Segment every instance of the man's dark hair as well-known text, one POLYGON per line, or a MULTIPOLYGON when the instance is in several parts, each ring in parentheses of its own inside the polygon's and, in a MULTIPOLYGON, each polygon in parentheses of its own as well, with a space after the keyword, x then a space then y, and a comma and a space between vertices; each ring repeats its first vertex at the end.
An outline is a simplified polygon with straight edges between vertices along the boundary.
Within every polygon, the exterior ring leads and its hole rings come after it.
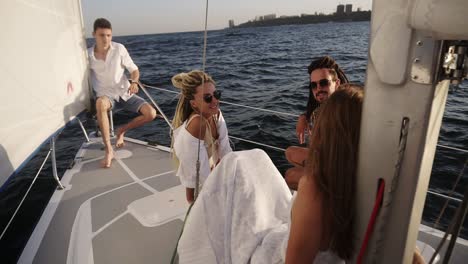
POLYGON ((324 57, 315 58, 308 67, 309 81, 309 97, 307 105, 306 113, 305 113, 307 120, 309 120, 313 112, 320 104, 315 98, 310 87, 310 75, 314 70, 319 69, 329 69, 330 73, 333 77, 333 80, 340 79, 341 84, 349 83, 348 79, 342 70, 339 66, 334 59, 329 56, 322 56, 324 57))
POLYGON ((111 29, 112 31, 112 27, 111 24, 107 19, 103 18, 99 18, 95 20, 93 27, 93 31, 96 32, 97 29, 100 28, 111 29))

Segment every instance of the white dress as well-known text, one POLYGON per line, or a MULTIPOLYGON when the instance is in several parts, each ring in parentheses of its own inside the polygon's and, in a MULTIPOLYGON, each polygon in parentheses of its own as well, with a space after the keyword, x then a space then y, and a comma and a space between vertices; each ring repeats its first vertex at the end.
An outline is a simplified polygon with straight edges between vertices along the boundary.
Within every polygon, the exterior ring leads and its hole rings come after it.
MULTIPOLYGON (((235 263, 243 264, 252 263, 259 264, 284 263, 286 248, 289 237, 289 232, 291 205, 293 200, 290 190, 281 175, 265 152, 261 150, 255 149, 254 150, 233 152, 225 156, 205 182, 204 186, 195 202, 187 219, 178 247, 179 263, 209 264, 213 263, 235 263)), ((320 252, 313 263, 345 263, 330 252, 320 252)))
POLYGON ((216 123, 217 124, 218 138, 214 143, 216 146, 214 153, 206 140, 200 140, 190 134, 186 128, 191 119, 187 120, 173 132, 174 138, 174 151, 179 161, 179 165, 176 174, 180 178, 182 185, 188 188, 195 188, 196 176, 196 164, 198 153, 198 144, 201 143, 200 152, 200 183, 203 184, 214 165, 228 153, 232 151, 229 141, 226 123, 220 110, 216 123))

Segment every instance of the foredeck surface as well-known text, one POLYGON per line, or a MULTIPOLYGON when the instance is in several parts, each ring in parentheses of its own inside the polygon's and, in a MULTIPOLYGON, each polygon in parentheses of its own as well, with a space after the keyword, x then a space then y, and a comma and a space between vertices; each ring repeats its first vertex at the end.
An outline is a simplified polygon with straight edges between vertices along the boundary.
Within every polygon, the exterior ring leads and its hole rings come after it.
POLYGON ((183 222, 188 205, 185 199, 185 191, 174 171, 171 155, 166 148, 147 146, 126 141, 125 147, 116 151, 116 156, 110 168, 101 168, 100 162, 104 154, 102 143, 97 138, 85 144, 75 158, 75 166, 66 172, 62 180, 66 190, 57 190, 54 194, 21 257, 19 263, 154 263, 170 263, 183 222))
MULTIPOLYGON (((89 143, 85 143, 77 154, 73 168, 67 171, 62 179, 65 189, 55 192, 21 256, 19 263, 53 264, 58 263, 89 263, 140 263, 165 264, 170 263, 188 206, 185 197, 185 191, 173 169, 173 161, 168 148, 149 146, 142 142, 128 139, 124 148, 115 151, 116 156, 110 169, 101 168, 100 163, 104 153, 101 140, 95 138, 89 143)), ((433 248, 420 247, 428 261, 444 233, 421 225, 418 240, 426 243, 433 248)), ((468 241, 459 238, 455 247, 450 263, 465 263, 468 258, 468 241)), ((447 241, 440 254, 439 264, 445 253, 447 241)))

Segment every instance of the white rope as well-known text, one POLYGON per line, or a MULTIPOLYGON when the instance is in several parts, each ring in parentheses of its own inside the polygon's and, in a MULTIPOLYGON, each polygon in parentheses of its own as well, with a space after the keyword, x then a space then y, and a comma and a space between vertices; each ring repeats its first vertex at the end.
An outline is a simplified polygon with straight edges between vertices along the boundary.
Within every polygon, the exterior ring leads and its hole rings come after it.
MULTIPOLYGON (((459 174, 452 188, 449 193, 449 197, 451 197, 453 195, 458 184, 464 174, 465 169, 468 164, 468 158, 467 158, 462 169, 459 174)), ((446 209, 448 205, 449 200, 447 199, 444 204, 435 222, 434 223, 433 228, 437 228, 437 227, 439 224, 440 220, 445 212, 446 209)))
MULTIPOLYGON (((297 117, 300 115, 298 114, 294 114, 288 113, 272 110, 255 107, 239 104, 234 103, 225 101, 220 101, 221 103, 240 107, 257 110, 260 111, 268 112, 280 115, 297 117)), ((149 85, 145 84, 144 85, 148 88, 149 88, 175 94, 180 94, 179 92, 173 91, 167 89, 149 85)), ((468 153, 468 150, 463 149, 449 146, 440 144, 437 144, 438 147, 454 150, 459 151, 464 153, 468 153)), ((254 144, 262 144, 260 143, 254 142, 256 143, 254 144)))
MULTIPOLYGON (((299 114, 295 114, 282 112, 273 110, 266 109, 255 107, 239 104, 234 103, 225 101, 220 101, 221 103, 229 105, 237 106, 245 108, 252 109, 259 111, 267 112, 286 116, 299 117, 299 114)), ((145 84, 144 83, 145 87, 153 89, 171 93, 176 94, 180 94, 179 92, 173 91, 166 89, 158 87, 152 86, 145 84)))
POLYGON ((462 200, 457 198, 446 195, 432 191, 428 190, 427 193, 440 197, 444 198, 448 200, 452 200, 460 203, 462 202, 462 200))
POLYGON ((172 91, 167 89, 161 88, 154 86, 153 86, 146 84, 142 83, 145 87, 158 90, 171 93, 176 94, 180 94, 180 92, 172 91))
POLYGON ((155 107, 160 114, 164 119, 169 126, 172 132, 174 129, 171 123, 167 117, 162 110, 149 93, 145 88, 139 81, 137 84, 146 95, 151 102, 155 107))
POLYGON ((436 145, 439 147, 445 148, 447 149, 456 150, 461 152, 468 153, 468 150, 466 150, 458 148, 447 146, 439 144, 436 145))
POLYGON ((10 225, 14 219, 17 213, 25 200, 37 178, 42 170, 48 158, 51 153, 51 150, 49 150, 39 170, 33 180, 31 184, 23 197, 15 211, 9 221, 5 228, 0 236, 0 240, 1 240, 8 229, 10 225))
POLYGON ((202 71, 205 72, 206 64, 206 58, 207 40, 207 29, 208 11, 208 0, 206 0, 205 18, 205 22, 204 37, 203 53, 203 57, 202 64, 203 62, 202 71))
POLYGON ((232 136, 229 136, 229 137, 237 140, 246 142, 262 146, 274 149, 279 151, 283 151, 284 153, 285 149, 269 145, 253 141, 240 138, 232 136))
POLYGON ((295 114, 287 113, 271 110, 265 109, 249 106, 233 103, 228 102, 224 101, 220 101, 225 104, 237 106, 247 108, 256 110, 261 111, 268 112, 281 115, 296 117, 299 117, 299 114, 295 114))
MULTIPOLYGON (((194 200, 196 200, 198 196, 200 189, 200 160, 201 144, 201 140, 202 139, 198 138, 198 151, 196 165, 196 183, 194 193, 194 200)), ((207 31, 208 9, 208 0, 206 0, 205 20, 204 39, 203 51, 202 66, 202 72, 205 73, 206 63, 206 59, 207 37, 207 31)), ((204 92, 205 86, 204 88, 205 80, 203 76, 201 85, 202 87, 202 94, 203 96, 204 92)), ((200 114, 200 115, 203 119, 203 102, 202 104, 200 114)), ((200 126, 199 131, 199 135, 202 135, 202 126, 200 126)))
MULTIPOLYGON (((251 109, 255 109, 253 110, 268 112, 280 115, 297 117, 300 115, 298 114, 294 114, 288 113, 272 110, 255 107, 239 104, 234 103, 225 101, 219 101, 224 104, 236 106, 251 109)), ((179 92, 173 91, 166 89, 145 84, 146 87, 153 89, 175 94, 180 94, 179 92)), ((437 145, 438 147, 459 151, 464 153, 468 153, 468 150, 463 149, 444 145, 438 144, 437 145)), ((254 144, 258 144, 260 145, 261 143, 254 142, 256 143, 254 144)), ((254 143, 253 141, 250 143, 254 143)))

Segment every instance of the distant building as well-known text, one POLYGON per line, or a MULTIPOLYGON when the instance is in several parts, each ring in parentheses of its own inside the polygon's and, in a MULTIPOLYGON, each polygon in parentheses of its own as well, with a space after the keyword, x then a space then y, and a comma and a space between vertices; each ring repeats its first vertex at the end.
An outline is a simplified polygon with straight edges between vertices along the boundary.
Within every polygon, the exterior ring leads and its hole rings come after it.
POLYGON ((345 13, 347 14, 351 14, 352 12, 352 4, 346 4, 345 9, 345 13))
POLYGON ((337 6, 337 10, 336 13, 337 15, 341 15, 344 14, 344 7, 345 9, 344 5, 341 4, 337 6))
POLYGON ((357 8, 357 12, 361 12, 363 10, 360 8, 361 7, 357 8))
POLYGON ((276 14, 270 14, 263 16, 263 19, 266 20, 276 19, 276 14))
POLYGON ((235 26, 234 21, 232 18, 230 21, 229 19, 229 28, 233 28, 235 26))

